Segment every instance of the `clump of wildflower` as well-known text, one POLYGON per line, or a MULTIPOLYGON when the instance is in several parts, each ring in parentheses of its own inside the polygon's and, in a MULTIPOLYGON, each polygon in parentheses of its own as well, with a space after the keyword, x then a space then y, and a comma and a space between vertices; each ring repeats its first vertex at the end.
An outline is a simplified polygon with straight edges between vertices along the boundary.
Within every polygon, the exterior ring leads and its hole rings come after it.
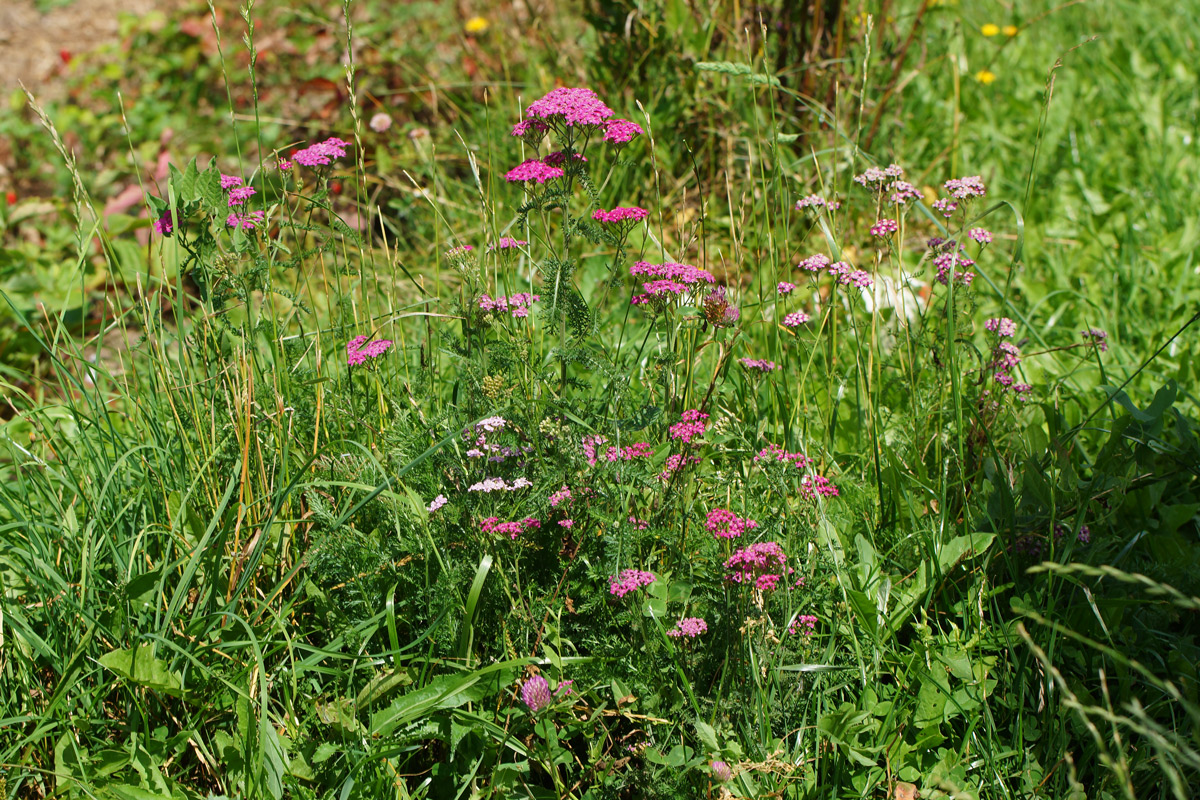
POLYGON ((810 317, 807 313, 798 311, 787 314, 784 318, 782 324, 785 328, 793 329, 797 328, 801 325, 810 321, 810 317))
POLYGON ((539 120, 526 119, 515 124, 511 132, 512 136, 525 140, 528 145, 535 146, 540 141, 549 130, 549 126, 539 120))
POLYGON ((552 166, 539 159, 534 158, 526 160, 509 171, 506 175, 507 182, 515 182, 543 184, 550 180, 563 177, 564 173, 563 169, 552 166))
POLYGON ((898 231, 899 227, 895 220, 885 218, 878 221, 870 229, 870 233, 875 236, 887 236, 898 231))
POLYGON ((732 539, 740 537, 745 531, 758 527, 758 523, 752 519, 739 517, 728 509, 717 508, 709 511, 706 518, 706 529, 716 538, 732 539))
POLYGON ((731 781, 734 777, 731 768, 723 761, 716 760, 711 762, 711 770, 715 779, 722 783, 731 781))
POLYGON ((574 523, 572 519, 564 519, 558 521, 558 525, 565 528, 572 528, 574 523))
POLYGON ((649 213, 645 208, 636 207, 616 207, 609 211, 599 209, 593 213, 592 218, 601 223, 613 225, 631 225, 646 218, 649 213))
POLYGON ((264 220, 264 212, 260 210, 250 212, 243 214, 232 213, 227 217, 226 222, 227 226, 233 228, 240 228, 244 230, 251 230, 262 224, 264 220))
POLYGON ((812 272, 819 272, 829 267, 831 262, 829 258, 823 254, 816 254, 802 260, 797 264, 797 268, 812 272))
POLYGON ((351 366, 361 365, 369 360, 382 356, 394 343, 390 340, 377 340, 368 342, 369 337, 361 335, 353 338, 346 344, 347 354, 347 364, 351 366))
POLYGON ((553 702, 553 697, 546 679, 540 675, 534 675, 525 681, 521 690, 522 700, 531 713, 536 713, 553 702))
POLYGON ((550 495, 549 500, 550 507, 556 507, 561 503, 569 501, 572 495, 570 489, 564 484, 561 489, 550 495))
POLYGON ((475 423, 474 427, 477 432, 482 431, 486 433, 494 433, 504 429, 508 423, 502 416, 492 416, 475 423))
POLYGON ((239 186, 234 188, 230 189, 228 196, 228 206, 232 207, 244 204, 249 198, 258 193, 252 186, 239 186))
POLYGON ((775 444, 769 444, 753 458, 753 463, 759 463, 765 461, 772 461, 788 463, 793 463, 800 468, 806 468, 813 464, 813 460, 801 453, 790 453, 780 446, 775 444))
POLYGON ((886 187, 885 191, 890 192, 889 198, 889 202, 898 205, 904 205, 910 200, 920 200, 922 196, 913 184, 906 181, 898 180, 893 182, 886 187))
POLYGON ((502 295, 495 298, 491 297, 485 293, 481 295, 477 305, 481 310, 499 313, 509 313, 512 317, 521 318, 527 317, 532 304, 540 300, 540 295, 525 293, 515 293, 508 297, 502 295))
POLYGON ((889 183, 904 176, 904 170, 894 163, 885 168, 870 167, 861 174, 854 177, 854 181, 864 187, 880 192, 884 191, 889 183))
POLYGON ((985 245, 993 241, 993 234, 989 231, 980 227, 969 229, 968 233, 968 237, 980 244, 985 245))
POLYGON ((656 581, 656 576, 649 572, 632 569, 625 569, 617 576, 610 576, 610 593, 618 598, 623 598, 628 594, 656 581))
POLYGON ((242 185, 244 180, 241 177, 232 175, 220 174, 220 185, 222 189, 229 190, 242 185))
POLYGON ((730 581, 740 584, 752 583, 756 589, 767 591, 775 589, 783 576, 791 571, 786 565, 786 555, 778 542, 768 541, 755 543, 736 551, 725 563, 725 568, 731 572, 727 576, 730 581))
POLYGON ((475 248, 471 245, 467 245, 465 244, 448 249, 445 253, 445 257, 449 260, 462 259, 475 248))
POLYGON ((631 275, 675 281, 691 286, 701 283, 715 284, 715 278, 709 271, 690 265, 671 262, 659 264, 653 264, 643 261, 637 261, 629 270, 631 275))
POLYGON ((818 496, 825 497, 833 497, 838 496, 839 492, 836 486, 823 476, 817 475, 806 475, 801 479, 800 486, 800 493, 803 498, 810 500, 815 500, 818 496))
POLYGON ((336 137, 332 137, 324 141, 310 146, 294 153, 292 159, 297 163, 309 167, 325 166, 331 164, 331 160, 344 157, 349 143, 336 137))
POLYGON ((795 205, 796 210, 827 208, 833 210, 840 208, 840 202, 836 201, 828 201, 820 196, 815 194, 810 194, 797 201, 795 205))
POLYGON ((588 160, 585 156, 580 153, 573 153, 569 154, 565 151, 559 150, 547 154, 543 160, 546 164, 552 167, 564 167, 569 161, 580 162, 587 162, 588 160))
POLYGON ((957 283, 969 286, 976 275, 968 269, 974 265, 975 261, 966 256, 965 251, 955 240, 945 240, 935 237, 929 240, 929 246, 933 256, 932 261, 936 269, 935 280, 946 286, 952 273, 957 283))
POLYGON ((979 175, 947 180, 944 185, 945 190, 953 197, 958 200, 967 200, 977 197, 983 197, 986 193, 986 187, 979 175))
POLYGON ((667 632, 668 636, 679 638, 685 637, 694 639, 700 635, 706 633, 708 629, 707 623, 701 618, 696 618, 683 618, 678 621, 673 629, 667 632))
POLYGON ((1108 349, 1107 338, 1108 334, 1104 330, 1093 327, 1080 332, 1085 342, 1093 344, 1097 347, 1100 352, 1106 352, 1108 349))
POLYGON ((540 121, 553 128, 570 128, 602 125, 605 121, 613 116, 612 110, 603 103, 593 90, 585 88, 556 88, 527 107, 526 115, 528 119, 540 121))
MULTIPOLYGON (((526 488, 530 488, 532 484, 527 478, 519 477, 508 484, 503 478, 495 477, 489 477, 481 481, 476 483, 469 487, 468 491, 490 493, 493 491, 513 491, 526 488)), ((491 460, 503 460, 501 459, 488 459, 491 460)))
POLYGON ((948 218, 952 216, 959 204, 955 201, 947 198, 942 198, 932 202, 932 207, 948 218))
POLYGON ((665 461, 663 471, 656 476, 659 480, 665 482, 670 480, 675 474, 690 465, 700 464, 700 457, 686 454, 671 454, 665 461))
POLYGON ((493 516, 481 521, 480 525, 482 532, 507 535, 514 540, 524 531, 541 527, 541 522, 535 518, 529 517, 519 521, 500 522, 498 518, 493 516))
POLYGON ((442 507, 447 504, 448 500, 444 495, 438 494, 428 506, 426 510, 430 513, 435 512, 442 507))
POLYGON ((810 615, 800 615, 793 621, 788 630, 791 635, 801 634, 805 636, 811 636, 815 631, 815 627, 818 620, 816 616, 810 615))
POLYGON ((740 317, 740 311, 737 306, 733 305, 729 300, 724 286, 719 286, 706 296, 701 306, 701 310, 707 322, 717 328, 733 327, 740 317))
POLYGON ((604 121, 604 134, 602 138, 604 142, 620 146, 631 142, 635 137, 645 132, 638 124, 628 120, 618 118, 604 121))
MULTIPOLYGON (((1080 543, 1086 544, 1090 543, 1090 529, 1086 524, 1081 526, 1076 536, 1076 540, 1080 543)), ((1068 532, 1068 528, 1060 523, 1054 523, 1054 537, 1056 542, 1062 539, 1068 532)))
POLYGON ((695 439, 704 435, 706 428, 706 421, 710 416, 695 409, 685 410, 681 415, 681 421, 670 426, 669 431, 670 437, 674 440, 681 441, 685 444, 689 444, 695 439))
POLYGON ((1012 320, 1008 318, 989 318, 985 323, 985 330, 996 333, 1000 337, 1012 337, 1016 331, 1016 323, 1012 320))
POLYGON ((762 359, 753 359, 746 357, 738 359, 744 369, 749 372, 761 375, 766 375, 778 369, 778 365, 774 362, 762 359))
POLYGON ((386 113, 382 112, 378 112, 371 117, 368 125, 374 132, 381 133, 387 131, 392 126, 393 122, 392 118, 386 113))
POLYGON ((783 281, 777 284, 777 290, 778 294, 786 296, 795 290, 796 287, 794 283, 783 281))
POLYGON ((292 165, 292 161, 285 159, 278 159, 276 167, 281 171, 286 171, 291 169, 292 165))
POLYGON ((528 245, 530 242, 523 240, 518 240, 512 237, 501 237, 496 243, 488 245, 488 250, 492 251, 497 249, 502 250, 506 250, 528 245))

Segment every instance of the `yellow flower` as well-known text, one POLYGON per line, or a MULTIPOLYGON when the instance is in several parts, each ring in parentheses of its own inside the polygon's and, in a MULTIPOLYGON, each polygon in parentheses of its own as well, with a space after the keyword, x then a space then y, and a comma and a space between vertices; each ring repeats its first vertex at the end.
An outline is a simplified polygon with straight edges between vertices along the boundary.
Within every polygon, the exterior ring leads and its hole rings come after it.
POLYGON ((988 70, 983 70, 975 74, 976 80, 983 84, 987 85, 993 83, 996 79, 996 75, 992 72, 988 70))
POLYGON ((981 31, 982 35, 986 37, 991 37, 1000 33, 1000 27, 993 23, 987 23, 982 26, 981 31))
POLYGON ((1016 36, 1019 31, 1018 27, 1010 24, 1003 27, 1002 31, 1006 36, 1011 37, 1016 36))
POLYGON ((490 24, 487 19, 481 16, 475 16, 466 21, 464 28, 467 33, 473 34, 480 33, 486 30, 490 24))

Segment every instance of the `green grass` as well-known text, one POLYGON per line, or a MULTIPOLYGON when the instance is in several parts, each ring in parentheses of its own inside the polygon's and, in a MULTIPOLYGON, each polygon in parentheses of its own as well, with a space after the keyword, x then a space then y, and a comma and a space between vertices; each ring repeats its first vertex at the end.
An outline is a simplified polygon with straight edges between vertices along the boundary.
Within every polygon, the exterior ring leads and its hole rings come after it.
POLYGON ((0 121, 21 152, 18 205, 2 209, 5 417, 0 432, 0 786, 7 797, 902 797, 910 783, 925 797, 1187 797, 1200 772, 1196 660, 1197 488, 1194 180, 1197 99, 1187 13, 1113 0, 1060 7, 888 2, 866 35, 856 7, 822 26, 818 60, 797 58, 818 24, 787 1, 761 9, 599 1, 534 17, 497 13, 476 36, 446 4, 351 4, 346 22, 317 7, 226 10, 219 51, 198 32, 131 27, 124 69, 93 62, 75 76, 75 103, 28 112, 0 121), (557 84, 589 87, 648 132, 621 152, 591 144, 585 173, 570 171, 537 203, 503 177, 530 149, 507 134, 522 109, 557 84), (658 317, 630 303, 633 262, 689 262, 714 274, 741 312, 730 327, 714 299, 658 317), (912 320, 794 267, 818 251, 911 287, 922 299, 912 320), (923 194, 890 246, 867 232, 883 209, 850 176, 895 160, 923 194), (971 286, 935 284, 924 240, 981 225, 994 233, 971 286), (772 540, 789 556, 777 590, 756 592, 728 579, 738 547, 772 540), (1004 394, 994 379, 992 316, 1016 319, 1028 403, 1004 394), (122 186, 153 183, 128 167, 156 160, 164 126, 178 130, 155 198, 106 219, 96 211, 122 186), (230 233, 216 170, 248 179, 267 229, 230 233), (275 156, 335 134, 352 144, 332 169, 279 171, 275 156), (989 194, 949 221, 930 206, 945 179, 979 174, 989 194), (590 223, 592 210, 639 204, 651 215, 621 240, 590 223), (516 450, 493 467, 470 454, 477 422, 498 414, 508 422, 488 443, 516 450), (529 318, 482 317, 479 295, 541 294, 529 318), (357 334, 394 341, 385 356, 348 370, 345 343, 357 334), (716 507, 758 522, 735 541, 712 537, 704 524, 716 507), (531 713, 520 689, 537 674, 573 688, 531 713), (702 440, 686 448, 669 431, 688 408, 710 414, 702 440), (617 600, 608 580, 627 568, 654 572, 655 582, 617 600), (837 214, 807 215, 791 207, 811 191, 842 200, 837 214), (803 471, 754 457, 770 443, 812 460, 803 471), (480 528, 485 518, 542 521, 514 538, 480 528), (667 634, 682 617, 703 617, 708 631, 694 640, 667 634), (530 488, 484 494, 468 487, 495 474, 530 488), (641 443, 650 456, 606 462, 604 449, 641 443), (176 234, 145 236, 151 220, 170 207, 176 234), (812 499, 801 480, 830 479, 839 495, 812 499), (514 254, 486 250, 501 235, 530 241, 514 254), (762 378, 738 366, 744 356, 778 363, 762 378), (777 323, 801 308, 814 319, 793 333, 777 323), (1106 352, 1080 339, 1091 326, 1108 330, 1106 352), (669 455, 701 457, 664 480, 669 455), (984 23, 1019 26, 1017 35, 982 36, 984 23), (395 119, 386 133, 365 124, 380 109, 395 119), (339 63, 346 38, 355 42, 353 71, 339 63), (607 438, 591 464, 584 437, 607 438), (548 497, 567 484, 573 499, 553 506, 548 497), (801 287, 780 301, 779 280, 801 287))

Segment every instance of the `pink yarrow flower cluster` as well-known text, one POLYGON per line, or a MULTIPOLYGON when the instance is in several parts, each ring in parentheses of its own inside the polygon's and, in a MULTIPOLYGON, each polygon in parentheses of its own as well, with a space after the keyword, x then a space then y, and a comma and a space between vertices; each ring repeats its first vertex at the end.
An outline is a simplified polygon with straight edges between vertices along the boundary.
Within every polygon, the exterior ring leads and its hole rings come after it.
POLYGON ((753 359, 745 357, 738 360, 744 369, 752 373, 757 373, 761 375, 766 375, 778 369, 778 365, 774 362, 762 359, 753 359))
POLYGON ((781 324, 786 328, 793 329, 797 328, 801 325, 807 323, 810 319, 809 315, 804 312, 793 312, 786 315, 781 324))
POLYGON ((991 318, 986 321, 984 326, 987 331, 996 333, 1000 337, 1012 337, 1016 331, 1016 323, 1012 320, 1008 318, 991 318))
POLYGON ((561 489, 555 492, 549 496, 548 500, 551 507, 557 507, 559 504, 570 501, 572 496, 569 488, 564 484, 561 489))
POLYGON ((792 572, 786 565, 786 554, 776 541, 754 543, 736 551, 725 563, 725 568, 730 571, 727 577, 731 581, 738 584, 752 584, 757 590, 768 591, 776 589, 783 576, 792 572))
POLYGON ((502 250, 506 250, 529 245, 528 241, 516 239, 512 237, 501 237, 497 242, 488 246, 488 250, 492 251, 497 249, 502 250))
POLYGON ((228 195, 228 206, 232 207, 241 205, 258 192, 251 186, 237 186, 229 190, 228 195))
POLYGON ((629 120, 617 118, 604 121, 604 134, 602 138, 604 142, 618 146, 622 146, 629 143, 637 136, 642 135, 644 131, 641 126, 629 120))
POLYGON ((263 211, 259 210, 241 214, 233 213, 229 214, 226 220, 227 226, 233 228, 240 228, 244 230, 252 230, 263 223, 265 216, 263 211))
POLYGON ((855 182, 866 188, 881 192, 885 191, 889 184, 894 181, 903 178, 904 170, 898 165, 894 163, 885 168, 871 167, 853 178, 855 182))
POLYGON ((616 207, 609 211, 599 209, 593 213, 592 218, 600 223, 615 225, 631 225, 646 218, 649 213, 645 208, 636 207, 616 207))
POLYGON ((898 223, 894 220, 885 218, 878 221, 870 229, 870 233, 875 236, 880 237, 887 236, 897 232, 899 228, 898 223))
POLYGON ((481 310, 494 312, 502 314, 508 312, 512 317, 523 318, 528 316, 531 305, 540 300, 540 295, 525 293, 515 293, 509 297, 499 296, 493 299, 488 294, 482 294, 478 302, 478 306, 481 310))
POLYGON ((468 491, 473 492, 477 492, 490 493, 494 491, 513 491, 526 488, 530 488, 532 484, 527 478, 521 477, 514 480, 510 483, 499 477, 489 477, 481 481, 476 483, 469 487, 468 491))
POLYGON ((932 261, 936 269, 935 280, 946 286, 952 273, 958 283, 969 287, 976 275, 968 269, 975 265, 975 261, 967 256, 965 249, 955 239, 945 240, 935 236, 929 240, 928 245, 933 255, 932 261))
POLYGON ((353 338, 346 344, 347 356, 347 365, 352 366, 357 366, 383 355, 394 343, 390 340, 382 339, 368 342, 370 337, 362 335, 353 338))
POLYGON ((1107 339, 1108 334, 1104 330, 1093 327, 1080 332, 1085 342, 1093 344, 1097 347, 1100 352, 1107 352, 1108 348, 1107 339))
POLYGON ((507 535, 514 540, 523 532, 541 527, 541 523, 538 519, 529 517, 519 521, 501 522, 495 516, 481 520, 480 527, 483 532, 507 535))
POLYGON ((784 296, 791 294, 796 288, 795 284, 786 281, 782 281, 777 284, 777 293, 784 296))
POLYGON ((687 637, 693 639, 707 632, 708 628, 707 623, 701 618, 683 618, 678 621, 673 629, 667 632, 668 636, 679 638, 687 637))
POLYGON ((336 137, 332 137, 322 142, 317 143, 294 153, 291 159, 296 163, 309 167, 328 166, 333 159, 341 158, 346 156, 346 148, 349 147, 349 143, 336 137))
POLYGON ((814 464, 813 460, 801 453, 792 453, 785 450, 781 445, 769 444, 753 458, 753 463, 772 462, 794 463, 798 468, 806 468, 814 464))
POLYGON ((438 494, 432 502, 428 505, 427 510, 431 514, 447 504, 448 500, 444 495, 438 494))
POLYGON ((545 161, 535 158, 526 160, 509 171, 506 175, 506 181, 513 182, 543 184, 550 180, 563 177, 564 173, 562 168, 549 165, 545 161))
POLYGON ((617 576, 610 576, 610 593, 618 598, 623 598, 628 594, 652 583, 657 579, 653 573, 632 569, 625 569, 617 576))
POLYGON ((669 430, 670 438, 674 440, 681 441, 685 444, 689 444, 695 439, 704 435, 706 428, 706 421, 710 416, 695 409, 685 410, 681 415, 681 421, 670 426, 669 430))
POLYGON ((561 132, 565 129, 593 126, 599 127, 607 120, 613 117, 613 111, 605 104, 593 90, 585 88, 556 88, 528 106, 525 116, 530 120, 536 120, 561 132))
POLYGON ((815 500, 818 496, 823 497, 833 497, 838 496, 839 492, 836 486, 823 476, 817 475, 806 475, 801 479, 800 486, 800 493, 803 498, 810 500, 815 500))
POLYGON ((630 461, 640 458, 647 458, 653 454, 653 447, 648 443, 643 442, 619 448, 614 445, 601 452, 601 448, 608 442, 606 437, 598 435, 591 435, 583 438, 582 447, 589 464, 594 467, 600 459, 610 462, 614 462, 619 460, 630 461))
POLYGON ((798 210, 826 208, 833 210, 840 208, 840 202, 836 201, 828 201, 820 196, 815 194, 810 194, 797 201, 794 208, 798 210))
POLYGON ((818 620, 816 616, 810 615, 799 615, 792 623, 789 627, 788 632, 793 635, 800 634, 807 636, 811 636, 815 631, 815 627, 818 620))
POLYGON ((713 537, 729 539, 740 537, 746 531, 758 527, 758 523, 752 519, 739 517, 728 509, 717 508, 709 511, 706 518, 706 528, 713 537))
POLYGON ((654 278, 676 282, 692 286, 700 283, 715 284, 715 277, 708 271, 691 265, 668 262, 660 264, 653 264, 643 261, 637 261, 629 270, 631 275, 649 278, 654 278))
POLYGON ((665 482, 670 480, 678 472, 690 465, 700 464, 700 457, 686 454, 671 454, 665 461, 663 471, 656 476, 659 480, 665 482))

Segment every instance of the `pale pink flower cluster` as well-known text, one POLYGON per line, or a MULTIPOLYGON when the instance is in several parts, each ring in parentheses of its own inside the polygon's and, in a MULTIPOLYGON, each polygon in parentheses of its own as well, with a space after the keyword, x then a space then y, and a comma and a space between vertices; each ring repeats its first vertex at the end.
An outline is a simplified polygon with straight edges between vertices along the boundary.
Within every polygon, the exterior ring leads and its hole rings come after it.
POLYGON ((313 167, 329 165, 332 159, 345 157, 349 143, 336 137, 332 137, 324 141, 311 145, 293 154, 292 160, 304 166, 313 167))
POLYGON ((920 200, 922 196, 913 184, 906 181, 899 180, 889 184, 884 191, 890 192, 889 201, 894 204, 901 205, 905 204, 910 200, 920 200))
POLYGON ((631 275, 657 278, 686 284, 690 286, 702 282, 710 284, 715 283, 715 278, 709 271, 690 265, 668 262, 660 264, 653 264, 643 261, 637 261, 629 270, 631 275))
POLYGON ((957 283, 969 286, 973 281, 975 274, 968 269, 974 265, 975 261, 967 256, 965 250, 954 240, 943 240, 937 236, 929 240, 929 246, 934 254, 932 261, 936 269, 935 280, 946 286, 952 272, 957 283))
POLYGON ((969 229, 968 233, 968 237, 981 244, 987 244, 993 242, 993 234, 989 231, 980 227, 969 229))
POLYGON ((632 569, 625 569, 617 576, 610 576, 610 594, 614 595, 619 598, 623 598, 628 594, 654 582, 657 578, 653 573, 632 569))
POLYGON ((1008 318, 991 318, 986 321, 984 326, 987 331, 996 333, 1000 337, 1012 337, 1016 331, 1016 323, 1012 320, 1008 318))
POLYGON ((745 357, 738 360, 745 369, 750 372, 755 372, 764 375, 768 374, 778 369, 778 365, 774 362, 762 359, 753 359, 745 357))
POLYGON ((541 522, 535 518, 529 517, 519 521, 500 522, 498 517, 493 516, 482 520, 480 524, 481 530, 485 533, 494 533, 508 536, 514 540, 523 532, 541 527, 541 522))
POLYGON ((353 338, 346 344, 347 356, 347 365, 352 366, 357 366, 383 355, 394 343, 390 340, 382 339, 368 342, 369 337, 362 335, 353 338))
POLYGON ((772 461, 796 464, 797 467, 804 468, 811 466, 814 462, 802 453, 789 453, 781 445, 769 444, 754 457, 753 462, 757 463, 765 461, 772 461))
POLYGON ((740 584, 751 583, 758 589, 764 591, 774 590, 785 574, 789 574, 793 571, 786 566, 786 555, 777 541, 755 543, 736 551, 725 563, 725 568, 730 571, 728 578, 732 582, 740 584))
POLYGON ((878 221, 869 229, 872 235, 881 237, 889 235, 898 231, 899 227, 898 223, 894 220, 885 218, 878 221))
POLYGON ((827 272, 841 285, 852 285, 858 288, 869 288, 874 281, 868 272, 860 269, 854 269, 848 262, 839 261, 828 265, 827 272))
POLYGON ((815 194, 810 194, 797 201, 794 208, 797 210, 825 208, 833 210, 840 208, 840 202, 836 201, 828 201, 820 196, 815 194))
POLYGON ((979 175, 947 180, 944 185, 945 190, 953 197, 958 200, 967 200, 977 197, 983 197, 986 193, 986 187, 979 175))
POLYGON ((690 444, 693 440, 704 435, 706 428, 706 421, 710 416, 695 409, 685 410, 681 415, 681 422, 671 425, 669 429, 670 437, 675 440, 681 441, 686 444, 690 444))
POLYGON ((526 488, 530 488, 532 484, 527 478, 519 477, 508 484, 504 479, 497 477, 489 477, 481 481, 474 484, 469 487, 468 491, 490 493, 493 491, 513 491, 526 488))
POLYGON ((819 253, 811 256, 801 261, 797 264, 797 268, 812 272, 818 272, 829 267, 831 263, 829 257, 819 253))
POLYGON ((707 632, 708 628, 707 623, 701 618, 683 618, 678 621, 673 629, 667 632, 668 636, 679 638, 685 637, 693 639, 707 632))
POLYGON ((515 293, 509 297, 499 296, 493 299, 488 294, 482 294, 478 302, 478 306, 481 310, 502 313, 508 312, 512 317, 523 318, 528 317, 530 306, 540 300, 540 295, 525 293, 515 293))
POLYGON ((534 158, 526 160, 509 171, 506 175, 507 182, 518 182, 543 184, 550 180, 563 177, 564 173, 563 169, 552 166, 539 159, 534 158))
POLYGON ((447 504, 448 500, 444 495, 438 494, 428 506, 426 510, 430 513, 435 512, 442 507, 447 504))
POLYGON ((633 224, 646 218, 650 212, 640 207, 616 207, 609 211, 599 209, 593 213, 592 218, 597 221, 607 224, 633 224))
POLYGON ((855 182, 867 188, 871 188, 881 192, 885 190, 886 186, 892 181, 903 178, 904 170, 894 163, 885 168, 871 167, 853 178, 855 182))
POLYGON ((777 293, 784 296, 788 295, 796 289, 796 284, 784 281, 782 281, 777 284, 777 293))
POLYGON ((716 538, 732 539, 740 537, 745 531, 758 527, 758 523, 752 519, 739 517, 729 509, 717 508, 709 511, 706 518, 706 530, 716 538))
POLYGON ((790 328, 794 329, 809 321, 810 317, 807 313, 798 311, 787 314, 784 318, 782 323, 784 327, 790 328))

